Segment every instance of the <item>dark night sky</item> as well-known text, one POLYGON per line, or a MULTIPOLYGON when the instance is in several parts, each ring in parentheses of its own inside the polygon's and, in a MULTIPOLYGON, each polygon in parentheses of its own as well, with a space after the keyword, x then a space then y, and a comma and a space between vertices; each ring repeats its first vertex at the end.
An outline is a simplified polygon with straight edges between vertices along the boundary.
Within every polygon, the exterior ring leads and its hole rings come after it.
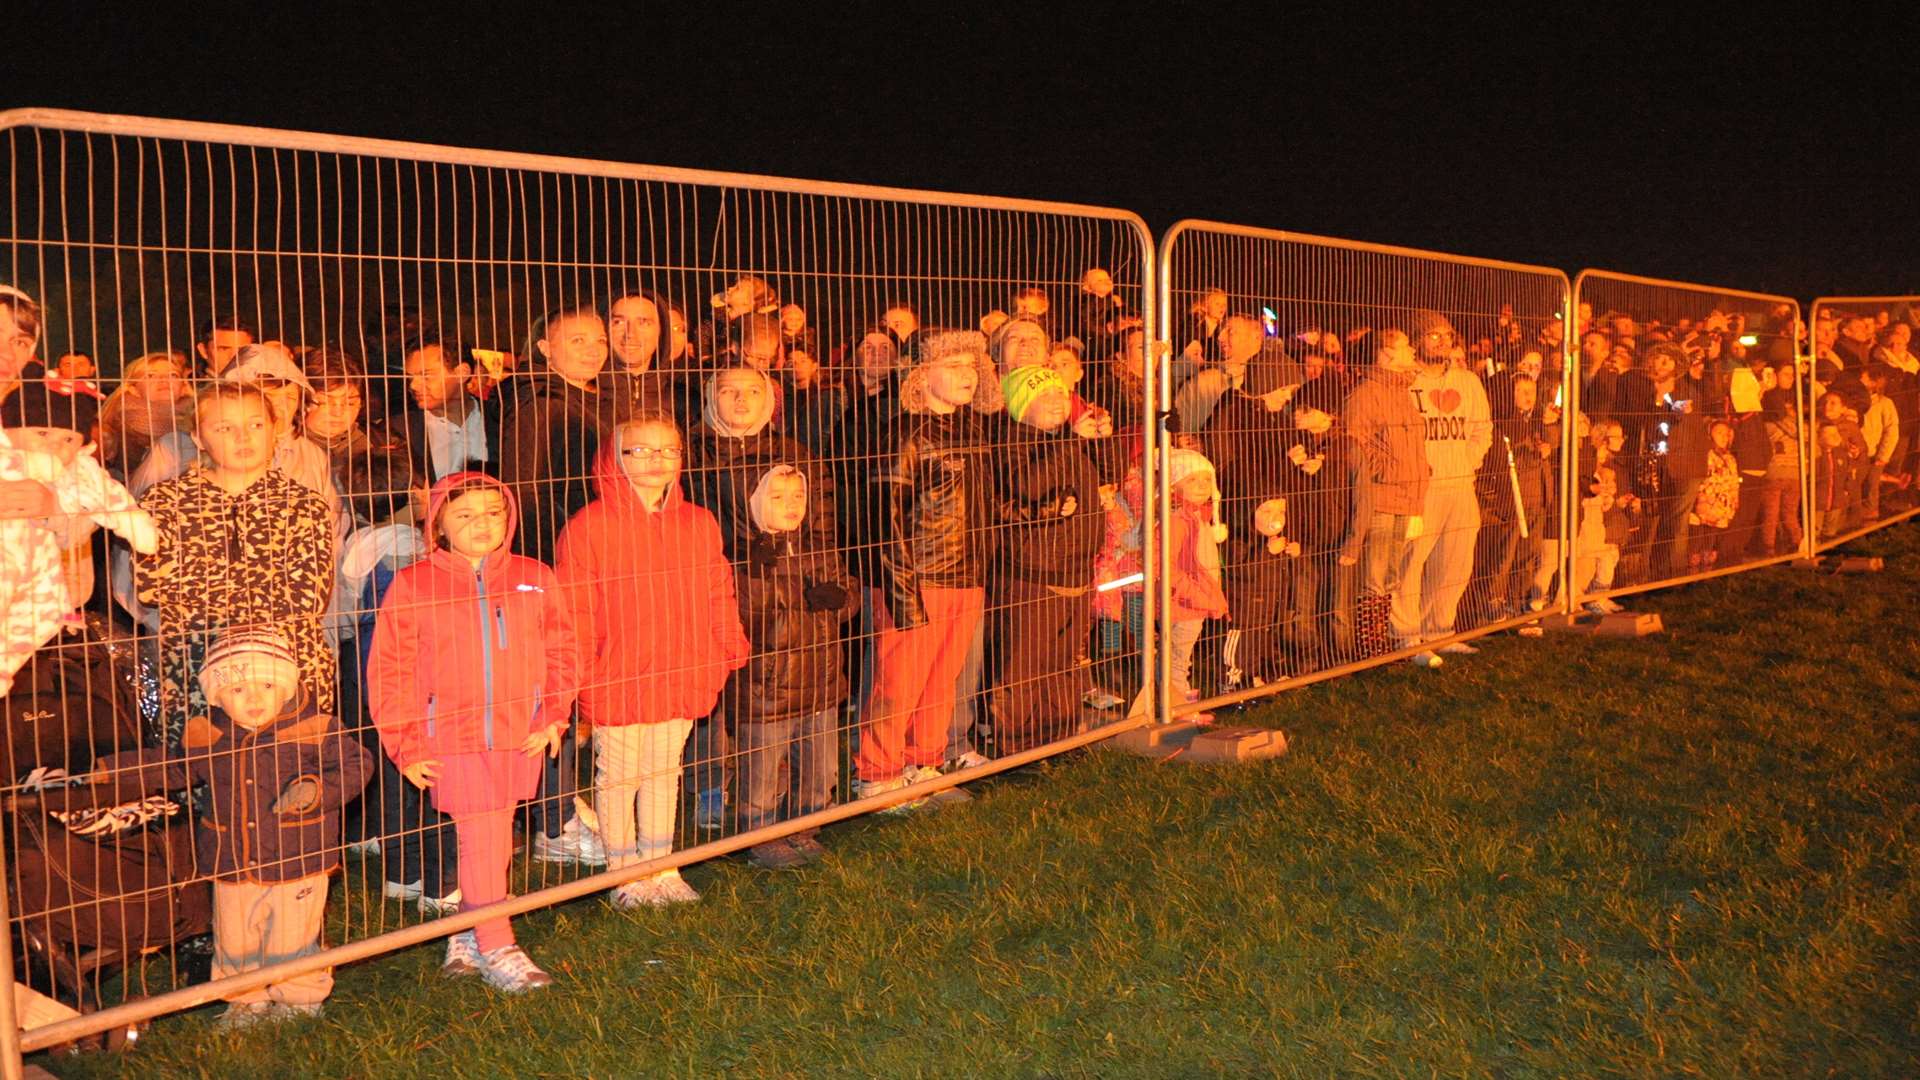
POLYGON ((1543 4, 1528 13, 1417 23, 1375 14, 1349 26, 1254 10, 1149 22, 1082 3, 1056 18, 1031 5, 998 16, 952 1, 936 16, 877 6, 828 26, 802 20, 803 6, 703 7, 697 16, 627 3, 621 16, 558 17, 529 4, 517 19, 487 23, 467 14, 403 27, 356 18, 296 26, 214 15, 67 13, 61 26, 26 19, 0 71, 0 105, 60 106, 726 170, 1104 204, 1139 211, 1157 232, 1182 216, 1202 217, 1580 269, 1581 265, 1799 295, 1920 290, 1914 209, 1920 197, 1920 51, 1903 31, 1856 25, 1830 30, 1703 17, 1690 21, 1579 20, 1543 4))

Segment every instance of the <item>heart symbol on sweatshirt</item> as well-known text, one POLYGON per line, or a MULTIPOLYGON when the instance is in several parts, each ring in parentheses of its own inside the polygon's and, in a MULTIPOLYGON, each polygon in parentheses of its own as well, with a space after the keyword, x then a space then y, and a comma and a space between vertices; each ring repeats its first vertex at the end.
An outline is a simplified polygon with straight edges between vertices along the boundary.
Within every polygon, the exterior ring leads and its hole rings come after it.
POLYGON ((1437 409, 1443 413, 1453 413, 1460 403, 1461 397, 1459 390, 1450 388, 1444 388, 1430 395, 1437 409))

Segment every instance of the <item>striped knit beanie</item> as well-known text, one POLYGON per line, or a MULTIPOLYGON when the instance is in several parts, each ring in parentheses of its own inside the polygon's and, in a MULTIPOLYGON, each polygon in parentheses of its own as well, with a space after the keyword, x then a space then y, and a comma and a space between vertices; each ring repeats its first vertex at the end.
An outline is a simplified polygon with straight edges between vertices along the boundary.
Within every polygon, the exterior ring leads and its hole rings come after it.
POLYGON ((270 626, 231 629, 222 633, 208 650, 198 676, 202 689, 210 699, 222 688, 270 673, 289 687, 297 682, 299 675, 298 664, 290 643, 281 632, 270 626))

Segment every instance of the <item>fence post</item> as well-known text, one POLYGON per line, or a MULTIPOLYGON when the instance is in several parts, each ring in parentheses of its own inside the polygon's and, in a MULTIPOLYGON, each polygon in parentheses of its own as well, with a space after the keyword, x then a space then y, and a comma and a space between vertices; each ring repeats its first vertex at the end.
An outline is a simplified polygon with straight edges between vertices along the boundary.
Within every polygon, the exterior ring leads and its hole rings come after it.
POLYGON ((20 1080, 24 1070, 20 1040, 21 1032, 16 1013, 16 983, 12 942, 7 866, 4 838, 0 838, 0 1080, 20 1080))
POLYGON ((1559 567, 1562 612, 1570 623, 1579 610, 1574 577, 1576 562, 1575 542, 1579 520, 1578 491, 1578 464, 1580 449, 1577 421, 1580 411, 1581 370, 1580 366, 1578 314, 1587 272, 1583 271, 1576 277, 1562 320, 1561 364, 1564 407, 1561 416, 1561 454, 1557 480, 1560 484, 1559 521, 1560 526, 1559 567))
POLYGON ((1818 526, 1814 519, 1815 512, 1813 463, 1817 423, 1813 386, 1816 358, 1814 354, 1810 324, 1796 320, 1794 350, 1798 375, 1796 382, 1796 407, 1799 424, 1800 488, 1799 494, 1803 535, 1800 554, 1802 559, 1811 560, 1816 557, 1818 542, 1818 526))
MULTIPOLYGON (((1143 223, 1137 226, 1145 255, 1142 271, 1146 278, 1141 291, 1143 367, 1142 372, 1142 522, 1142 573, 1152 570, 1142 588, 1141 646, 1142 650, 1141 680, 1149 706, 1150 722, 1164 723, 1167 719, 1163 679, 1165 642, 1159 637, 1157 623, 1163 602, 1161 590, 1165 588, 1164 566, 1152 561, 1160 541, 1160 519, 1154 499, 1158 478, 1162 473, 1159 460, 1165 436, 1162 420, 1168 399, 1161 391, 1162 364, 1153 363, 1154 343, 1166 335, 1166 278, 1152 236, 1143 223)), ((1120 613, 1125 621, 1124 602, 1120 613)))
MULTIPOLYGON (((1152 569, 1149 591, 1152 598, 1145 617, 1164 620, 1170 608, 1170 553, 1166 547, 1164 526, 1171 504, 1167 465, 1171 448, 1168 428, 1173 397, 1172 278, 1171 253, 1186 224, 1180 221, 1161 236, 1158 251, 1157 307, 1164 346, 1150 380, 1151 414, 1143 475, 1143 492, 1147 522, 1143 536, 1143 564, 1152 569)), ((1155 724, 1171 724, 1173 704, 1168 696, 1171 677, 1171 652, 1165 639, 1159 641, 1148 683, 1152 691, 1151 707, 1155 724)))

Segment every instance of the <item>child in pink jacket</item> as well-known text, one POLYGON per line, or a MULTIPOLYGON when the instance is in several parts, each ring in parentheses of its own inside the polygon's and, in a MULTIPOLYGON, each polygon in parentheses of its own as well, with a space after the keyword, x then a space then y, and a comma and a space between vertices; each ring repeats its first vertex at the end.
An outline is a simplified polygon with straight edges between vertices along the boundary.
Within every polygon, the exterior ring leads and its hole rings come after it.
MULTIPOLYGON (((479 472, 461 472, 442 479, 431 492, 424 531, 432 554, 400 571, 385 595, 374 633, 367 681, 370 711, 385 749, 408 781, 430 792, 435 808, 453 817, 458 846, 458 875, 463 907, 477 907, 506 900, 514 809, 538 791, 543 755, 558 754, 579 683, 576 639, 570 615, 553 570, 537 560, 512 554, 509 547, 520 510, 507 486, 479 472)), ((553 981, 516 945, 509 921, 502 916, 449 939, 443 976, 479 974, 491 985, 510 993, 545 987, 553 981)))
MULTIPOLYGON (((1164 647, 1169 651, 1171 672, 1167 692, 1174 708, 1196 696, 1189 683, 1194 649, 1207 618, 1226 618, 1229 610, 1223 587, 1219 545, 1227 536, 1227 527, 1218 520, 1219 493, 1212 463, 1198 451, 1181 448, 1170 451, 1168 479, 1174 509, 1166 524, 1166 539, 1170 560, 1168 630, 1164 647)), ((1146 692, 1144 688, 1130 711, 1137 713, 1145 710, 1146 692)), ((1211 721, 1210 713, 1186 717, 1201 722, 1211 721)))

